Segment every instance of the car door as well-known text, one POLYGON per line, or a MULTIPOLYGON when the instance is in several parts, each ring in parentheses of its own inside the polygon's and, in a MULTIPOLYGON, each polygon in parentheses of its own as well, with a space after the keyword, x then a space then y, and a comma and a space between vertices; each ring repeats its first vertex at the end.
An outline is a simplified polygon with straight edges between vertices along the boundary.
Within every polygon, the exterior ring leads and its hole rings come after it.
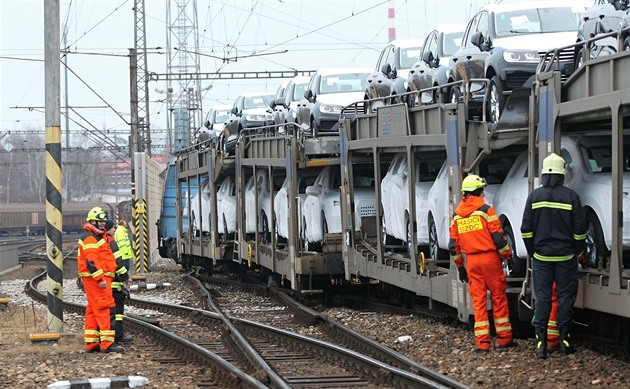
POLYGON ((405 154, 396 154, 400 161, 392 178, 392 182, 390 194, 389 193, 391 204, 391 230, 390 234, 398 239, 406 240, 406 213, 408 210, 409 205, 408 172, 408 166, 406 156, 405 154))
POLYGON ((288 193, 290 181, 287 176, 284 181, 280 189, 276 194, 274 200, 274 211, 276 218, 276 225, 279 236, 286 238, 288 238, 288 193))
POLYGON ((488 13, 485 11, 481 11, 471 20, 467 28, 464 40, 463 46, 452 56, 451 61, 452 67, 455 71, 454 76, 455 81, 463 80, 465 82, 473 78, 483 78, 485 71, 485 59, 489 55, 487 51, 482 52, 479 48, 473 44, 473 36, 479 31, 484 37, 488 37, 488 13))
POLYGON ((218 231, 225 233, 233 233, 236 229, 236 202, 235 183, 232 177, 228 176, 223 181, 217 194, 217 212, 219 216, 218 221, 218 231))
POLYGON ((318 242, 322 240, 321 223, 321 219, 322 207, 320 198, 325 186, 328 181, 328 176, 330 172, 330 167, 327 167, 322 170, 313 184, 305 189, 307 196, 303 203, 302 208, 303 230, 306 240, 310 242, 318 242))
POLYGON ((431 87, 437 82, 435 79, 437 69, 438 57, 438 38, 439 34, 436 30, 432 30, 425 40, 418 69, 419 77, 419 89, 423 89, 431 87))

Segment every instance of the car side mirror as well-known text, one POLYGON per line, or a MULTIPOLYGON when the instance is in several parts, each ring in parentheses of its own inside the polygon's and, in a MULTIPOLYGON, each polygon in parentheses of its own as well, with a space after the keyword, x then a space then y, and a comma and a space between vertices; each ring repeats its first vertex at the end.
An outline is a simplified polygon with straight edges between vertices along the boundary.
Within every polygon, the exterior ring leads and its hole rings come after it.
POLYGON ((389 75, 391 72, 391 65, 388 63, 386 63, 382 65, 380 70, 384 75, 389 76, 389 75))
POLYGON ((433 54, 429 49, 422 54, 422 61, 429 65, 431 68, 433 64, 432 64, 434 57, 433 59, 433 54))
POLYGON ((310 102, 314 102, 315 97, 311 89, 306 89, 304 93, 304 97, 310 102))
POLYGON ((320 195, 321 191, 321 186, 319 185, 310 185, 312 186, 307 186, 305 190, 306 195, 312 196, 316 197, 320 195))
POLYGON ((230 111, 231 114, 236 115, 238 116, 239 112, 238 107, 234 106, 230 111))
POLYGON ((275 99, 272 104, 272 108, 279 105, 284 107, 286 110, 288 107, 288 105, 285 98, 284 97, 280 97, 280 98, 275 99))
POLYGON ((471 42, 474 46, 478 47, 481 51, 485 51, 486 49, 483 34, 479 31, 478 31, 473 34, 471 38, 471 42))
POLYGON ((209 129, 211 128, 211 124, 209 120, 207 120, 204 122, 204 126, 209 129))

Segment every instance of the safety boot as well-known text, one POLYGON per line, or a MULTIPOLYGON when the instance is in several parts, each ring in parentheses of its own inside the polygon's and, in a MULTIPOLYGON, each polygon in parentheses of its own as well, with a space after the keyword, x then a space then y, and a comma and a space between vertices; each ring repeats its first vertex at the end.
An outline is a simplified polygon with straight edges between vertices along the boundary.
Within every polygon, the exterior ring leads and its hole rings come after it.
POLYGON ((547 359, 547 333, 546 329, 542 330, 543 329, 536 329, 535 333, 536 337, 536 347, 535 349, 536 357, 540 359, 547 359))
POLYGON ((572 341, 570 338, 570 332, 568 328, 560 328, 560 349, 561 355, 566 356, 575 353, 575 350, 573 346, 572 341))
POLYGON ((118 343, 128 343, 133 341, 134 339, 133 337, 128 335, 125 335, 119 338, 115 338, 115 342, 118 343))
POLYGON ((108 353, 113 353, 111 352, 120 353, 124 353, 124 348, 114 343, 107 348, 108 349, 103 350, 103 352, 108 353))

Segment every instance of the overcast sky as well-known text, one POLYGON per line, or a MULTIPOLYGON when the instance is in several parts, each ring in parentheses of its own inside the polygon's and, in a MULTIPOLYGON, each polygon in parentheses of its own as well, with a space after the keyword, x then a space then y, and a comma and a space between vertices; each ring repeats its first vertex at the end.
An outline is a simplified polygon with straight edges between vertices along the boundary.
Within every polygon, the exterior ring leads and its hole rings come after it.
MULTIPOLYGON (((405 1, 353 0, 197 0, 199 45, 202 55, 200 63, 201 72, 261 71, 270 70, 315 70, 321 67, 374 66, 380 51, 388 41, 388 8, 394 6, 397 39, 423 39, 427 32, 440 23, 465 23, 470 15, 488 1, 462 0, 411 0, 405 1), (229 49, 229 57, 246 57, 228 63, 210 56, 225 57, 229 49), (267 55, 251 56, 254 52, 267 55), (274 54, 286 50, 286 54, 274 54)), ((94 127, 128 132, 129 109, 129 66, 128 49, 134 46, 134 0, 60 0, 61 31, 67 30, 69 79, 69 101, 76 111, 70 114, 73 120, 69 127, 74 131, 94 127)), ((44 0, 0 0, 2 27, 0 52, 2 132, 33 128, 44 129, 44 0)), ((151 53, 147 56, 149 72, 162 73, 166 71, 166 55, 160 54, 167 45, 166 0, 146 0, 147 46, 151 53)), ((281 79, 206 81, 201 83, 202 88, 212 87, 202 93, 204 116, 210 106, 219 103, 231 104, 240 93, 246 91, 275 91, 281 79)), ((153 82, 149 85, 151 128, 166 127, 165 95, 155 90, 166 90, 166 84, 153 82)), ((61 93, 63 107, 65 94, 62 64, 61 93)), ((192 0, 177 1, 192 4, 192 0)), ((62 115, 62 130, 66 129, 62 115)))

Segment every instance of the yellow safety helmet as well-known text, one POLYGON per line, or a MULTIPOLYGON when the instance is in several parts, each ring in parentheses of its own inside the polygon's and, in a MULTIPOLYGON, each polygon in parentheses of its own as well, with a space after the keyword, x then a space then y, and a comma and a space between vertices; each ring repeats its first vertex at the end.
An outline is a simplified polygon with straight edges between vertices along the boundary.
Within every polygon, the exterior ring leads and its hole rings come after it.
POLYGON ((469 192, 473 192, 478 189, 483 188, 487 185, 485 180, 481 177, 477 175, 471 174, 463 179, 462 184, 461 191, 464 193, 469 192))
POLYGON ((564 159, 560 156, 554 153, 553 153, 546 157, 543 161, 542 174, 560 174, 565 175, 565 163, 564 159))
POLYGON ((89 211, 87 216, 86 221, 106 221, 108 218, 108 214, 100 207, 94 207, 89 211))

